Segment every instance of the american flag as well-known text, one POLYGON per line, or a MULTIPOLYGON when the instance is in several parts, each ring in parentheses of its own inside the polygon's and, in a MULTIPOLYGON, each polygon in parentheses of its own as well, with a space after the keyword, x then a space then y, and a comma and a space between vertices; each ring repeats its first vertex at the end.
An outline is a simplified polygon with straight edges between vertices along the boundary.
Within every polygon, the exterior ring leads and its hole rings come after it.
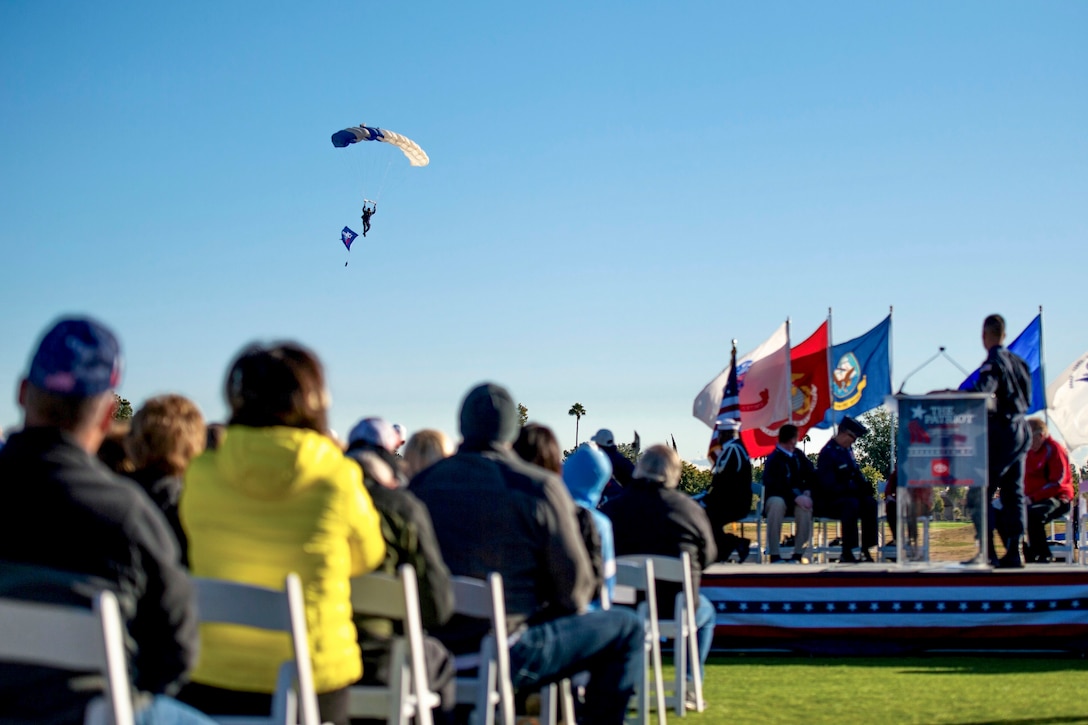
POLYGON ((741 421, 740 409, 736 341, 734 340, 732 345, 730 369, 720 406, 715 421, 715 426, 708 451, 708 457, 711 462, 715 462, 721 450, 721 445, 718 440, 717 432, 719 424, 729 421, 741 421))
POLYGON ((967 648, 1027 643, 1036 648, 1072 648, 1088 644, 1088 570, 1077 567, 1052 567, 1045 570, 998 571, 939 568, 923 571, 870 568, 846 570, 791 566, 753 574, 704 574, 701 591, 716 607, 716 644, 729 648, 754 646, 810 649, 819 642, 837 641, 840 653, 852 643, 865 652, 880 644, 921 649, 967 648))

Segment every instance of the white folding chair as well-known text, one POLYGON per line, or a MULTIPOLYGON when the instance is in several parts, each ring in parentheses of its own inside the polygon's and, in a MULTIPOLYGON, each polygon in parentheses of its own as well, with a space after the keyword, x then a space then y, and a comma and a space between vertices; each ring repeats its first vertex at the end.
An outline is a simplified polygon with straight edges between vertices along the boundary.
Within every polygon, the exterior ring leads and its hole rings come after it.
POLYGON ((457 704, 474 706, 474 725, 495 725, 497 709, 501 725, 515 725, 514 697, 510 674, 509 649, 502 578, 498 572, 492 572, 486 581, 460 576, 450 577, 454 595, 454 614, 489 621, 490 631, 481 641, 479 652, 455 657, 455 666, 459 673, 456 679, 457 704), (474 676, 460 674, 471 669, 477 670, 474 676))
POLYGON ((297 574, 291 573, 286 576, 284 591, 231 581, 194 577, 198 604, 199 621, 203 624, 230 624, 290 634, 294 658, 283 663, 280 668, 270 714, 266 716, 211 716, 218 722, 228 725, 296 725, 301 714, 301 725, 321 725, 313 679, 301 582, 297 574))
POLYGON ((702 675, 699 652, 695 613, 694 584, 691 575, 690 555, 684 551, 680 557, 673 557, 642 555, 629 555, 617 557, 617 561, 648 561, 652 563, 655 588, 659 582, 681 583, 681 591, 676 594, 673 620, 658 620, 657 629, 661 638, 672 639, 674 644, 675 683, 671 694, 666 695, 666 703, 671 706, 680 718, 686 715, 686 699, 688 668, 690 662, 692 685, 697 712, 702 712, 705 708, 702 687, 702 675))
POLYGON ((637 725, 648 725, 649 721, 651 684, 656 693, 657 725, 664 725, 666 721, 666 710, 661 651, 660 645, 661 639, 658 622, 653 560, 633 556, 617 560, 615 595, 613 599, 614 604, 635 607, 644 627, 645 637, 640 667, 641 671, 636 688, 637 725), (639 601, 639 594, 643 594, 643 601, 639 601))
MULTIPOLYGON (((101 591, 94 596, 91 609, 75 606, 49 604, 12 599, 0 599, 0 661, 49 667, 77 672, 86 671, 100 671, 106 682, 110 713, 114 725, 133 725, 134 720, 131 688, 124 642, 124 628, 117 599, 111 591, 101 591)), ((88 709, 88 722, 92 721, 93 706, 88 709)))
POLYGON ((1068 512, 1051 520, 1048 524, 1049 533, 1048 542, 1055 561, 1061 560, 1068 564, 1075 563, 1075 540, 1073 534, 1073 517, 1077 514, 1072 509, 1068 512), (1064 524, 1063 532, 1058 532, 1057 524, 1064 524))
POLYGON ((424 638, 419 607, 418 582, 415 570, 411 565, 405 564, 398 568, 397 576, 376 572, 351 580, 351 599, 354 613, 402 622, 404 635, 393 638, 389 669, 390 680, 387 686, 353 685, 349 690, 349 713, 350 717, 371 718, 384 717, 389 725, 406 725, 413 716, 418 725, 433 725, 432 709, 441 702, 438 694, 430 690, 425 663, 424 638))
MULTIPOLYGON (((454 612, 461 615, 490 621, 491 631, 481 642, 479 653, 455 658, 455 665, 458 671, 476 668, 476 677, 456 677, 457 704, 474 704, 476 725, 494 725, 497 707, 502 725, 514 725, 516 718, 514 696, 509 659, 509 639, 507 631, 504 588, 501 574, 492 571, 486 582, 468 577, 456 576, 451 578, 454 591, 454 612)), ((541 722, 545 725, 557 725, 560 718, 569 725, 574 723, 573 695, 570 680, 565 679, 558 683, 550 684, 541 690, 541 722)))

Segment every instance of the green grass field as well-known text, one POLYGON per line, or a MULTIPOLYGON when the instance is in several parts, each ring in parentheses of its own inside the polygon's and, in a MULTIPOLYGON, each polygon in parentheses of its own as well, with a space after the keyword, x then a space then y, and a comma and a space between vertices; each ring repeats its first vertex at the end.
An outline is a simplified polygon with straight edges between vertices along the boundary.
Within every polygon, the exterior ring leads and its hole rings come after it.
MULTIPOLYGON (((799 656, 759 656, 737 655, 712 657, 708 663, 705 693, 709 708, 703 713, 688 713, 683 721, 693 725, 727 723, 831 723, 835 725, 914 723, 952 723, 982 725, 1042 723, 1088 723, 1088 661, 1072 656, 995 653, 984 656, 957 656, 941 655, 901 658, 814 658, 799 656)), ((670 713, 669 721, 678 721, 677 715, 670 713)), ((673 675, 669 667, 665 682, 673 675)))

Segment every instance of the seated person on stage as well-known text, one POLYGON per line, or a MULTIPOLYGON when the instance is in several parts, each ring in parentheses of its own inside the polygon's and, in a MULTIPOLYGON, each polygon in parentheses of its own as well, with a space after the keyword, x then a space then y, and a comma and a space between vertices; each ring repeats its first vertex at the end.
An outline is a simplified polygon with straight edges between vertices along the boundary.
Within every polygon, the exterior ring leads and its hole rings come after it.
MULTIPOLYGON (((508 623, 513 637, 509 650, 513 687, 532 690, 582 671, 590 672, 580 721, 605 725, 622 725, 639 674, 644 640, 643 626, 633 611, 621 608, 586 612, 586 605, 595 594, 592 568, 580 533, 571 497, 559 475, 520 459, 510 447, 518 433, 518 410, 508 390, 488 382, 472 389, 461 403, 460 428, 463 439, 457 453, 415 474, 409 489, 428 507, 443 557, 452 574, 484 579, 493 571, 503 575, 508 623)), ((487 627, 455 617, 436 634, 456 654, 477 650, 487 627)))
POLYGON ((718 561, 726 561, 733 552, 737 553, 739 563, 743 563, 750 554, 750 540, 725 531, 727 525, 747 517, 752 508, 752 467, 748 453, 740 436, 740 420, 736 418, 726 418, 715 423, 717 442, 721 449, 713 459, 711 484, 703 502, 710 521, 716 544, 718 561))
POLYGON ((898 534, 898 499, 900 495, 906 496, 905 503, 907 515, 907 540, 905 548, 905 556, 912 561, 923 557, 917 547, 918 523, 918 516, 927 516, 931 514, 932 506, 932 489, 906 489, 901 494, 898 490, 898 471, 893 468, 885 487, 885 513, 893 538, 885 545, 895 550, 898 534))
POLYGON ((813 500, 811 496, 815 483, 815 468, 803 452, 797 450, 798 428, 790 423, 779 428, 777 448, 766 459, 763 476, 765 491, 764 514, 766 518, 771 563, 781 562, 780 545, 782 524, 785 516, 793 516, 796 525, 794 551, 792 560, 799 563, 807 563, 806 548, 811 537, 813 500))
POLYGON ((842 553, 840 559, 842 563, 870 562, 874 561, 869 549, 876 545, 877 503, 873 494, 873 487, 863 476, 851 449, 854 442, 869 432, 865 426, 849 417, 845 417, 840 424, 838 432, 820 451, 816 468, 819 485, 814 500, 814 512, 818 517, 839 519, 842 524, 842 553), (858 529, 859 519, 861 526, 861 556, 859 560, 853 553, 853 549, 858 546, 858 529))
MULTIPOLYGON (((1067 452, 1062 445, 1049 436, 1045 420, 1031 417, 1028 421, 1031 432, 1031 445, 1027 455, 1025 470, 1025 493, 1027 500, 1028 537, 1025 546, 1025 561, 1044 563, 1052 560, 1045 529, 1047 523, 1069 512, 1075 494, 1067 452)), ((1066 535, 1071 536, 1072 532, 1067 530, 1066 535)))
MULTIPOLYGON (((716 546, 707 513, 689 496, 678 490, 681 472, 681 462, 676 452, 665 444, 653 445, 643 453, 635 467, 634 478, 621 494, 605 503, 601 509, 612 521, 616 556, 640 554, 679 557, 687 551, 691 559, 692 578, 696 592, 695 613, 700 661, 700 668, 704 665, 712 644, 716 614, 714 607, 706 596, 698 593, 702 570, 716 559, 716 546)), ((662 583, 656 588, 660 620, 673 618, 675 597, 681 586, 662 583)), ((691 708, 695 705, 692 699, 686 706, 691 708)))

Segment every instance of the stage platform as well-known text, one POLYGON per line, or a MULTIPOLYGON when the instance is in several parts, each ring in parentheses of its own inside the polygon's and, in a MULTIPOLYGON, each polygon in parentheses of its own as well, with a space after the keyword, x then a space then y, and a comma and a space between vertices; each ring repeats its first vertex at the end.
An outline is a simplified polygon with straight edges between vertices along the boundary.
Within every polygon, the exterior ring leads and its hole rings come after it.
POLYGON ((701 589, 717 610, 715 650, 780 650, 833 654, 889 654, 947 650, 1006 649, 1088 651, 1088 567, 1058 564, 1032 565, 1016 570, 977 569, 956 564, 938 563, 900 568, 893 564, 743 564, 715 564, 703 573, 701 589))

